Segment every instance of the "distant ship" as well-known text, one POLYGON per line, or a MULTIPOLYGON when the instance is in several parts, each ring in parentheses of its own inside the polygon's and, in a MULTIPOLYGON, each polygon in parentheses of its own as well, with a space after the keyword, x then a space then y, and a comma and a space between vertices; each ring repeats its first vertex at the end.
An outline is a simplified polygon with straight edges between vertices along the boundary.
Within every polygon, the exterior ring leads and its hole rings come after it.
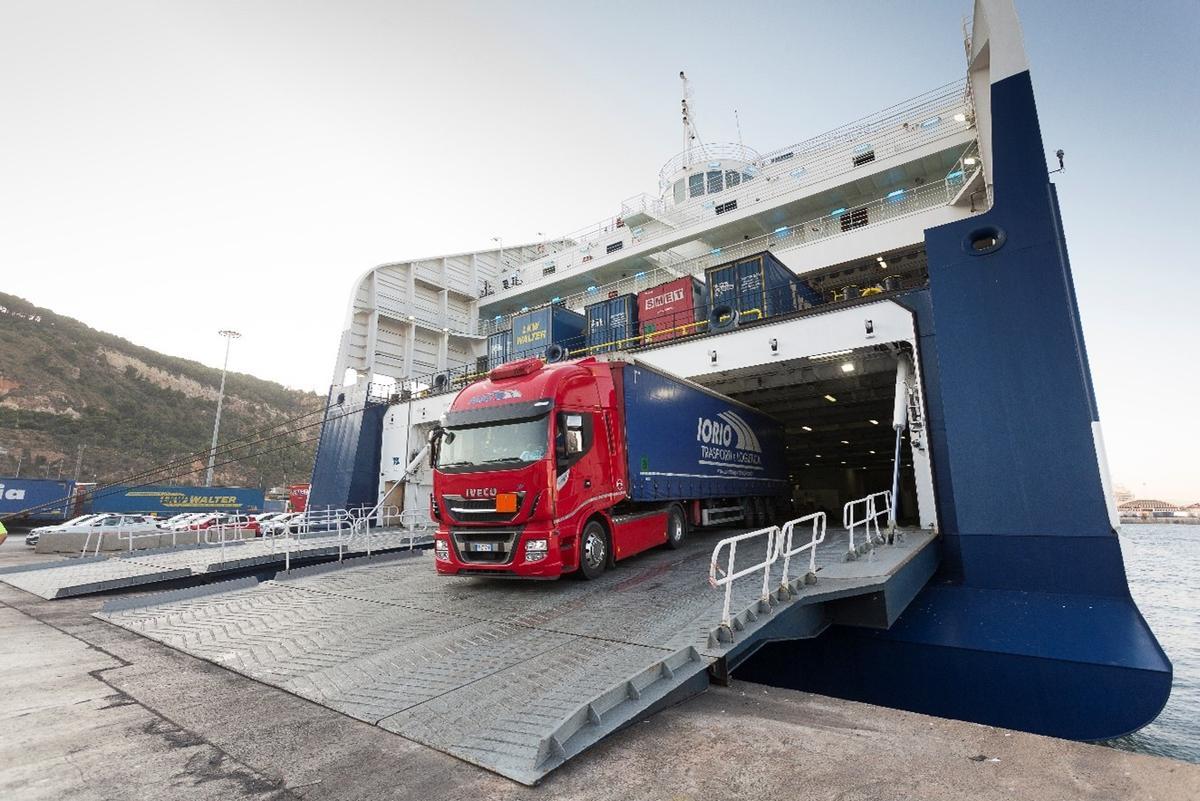
POLYGON ((354 282, 312 480, 311 507, 396 506, 412 517, 429 515, 430 471, 415 456, 457 390, 509 358, 536 355, 552 360, 594 353, 626 351, 768 412, 786 423, 795 502, 830 509, 895 481, 901 518, 941 534, 941 561, 936 574, 888 631, 835 626, 815 639, 767 645, 742 668, 751 679, 896 707, 1076 739, 1105 739, 1138 729, 1156 716, 1170 693, 1172 666, 1130 597, 1116 531, 1118 524, 1057 195, 1048 166, 1017 16, 1009 0, 978 0, 966 45, 967 75, 826 133, 762 153, 745 145, 704 143, 696 136, 694 103, 683 75, 683 150, 662 167, 658 194, 631 196, 612 217, 544 241, 388 263, 369 270, 354 282), (894 475, 893 410, 899 405, 905 430, 894 475))

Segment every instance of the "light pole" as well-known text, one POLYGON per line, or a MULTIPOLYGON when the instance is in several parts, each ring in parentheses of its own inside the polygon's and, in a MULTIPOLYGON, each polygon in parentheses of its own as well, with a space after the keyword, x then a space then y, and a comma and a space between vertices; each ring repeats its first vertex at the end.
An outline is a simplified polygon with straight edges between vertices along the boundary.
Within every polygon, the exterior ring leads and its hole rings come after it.
POLYGON ((240 333, 232 330, 220 330, 219 335, 226 338, 226 346, 225 357, 222 371, 212 438, 205 482, 206 487, 211 486, 213 475, 215 459, 215 454, 219 431, 225 383, 230 347, 232 340, 241 337, 240 333))

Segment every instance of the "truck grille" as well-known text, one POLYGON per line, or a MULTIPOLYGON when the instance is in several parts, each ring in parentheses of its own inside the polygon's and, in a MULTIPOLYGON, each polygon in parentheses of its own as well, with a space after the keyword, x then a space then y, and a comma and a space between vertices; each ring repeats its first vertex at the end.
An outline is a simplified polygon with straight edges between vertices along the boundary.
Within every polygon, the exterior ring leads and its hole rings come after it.
POLYGON ((506 564, 511 562, 520 530, 508 529, 450 529, 451 540, 460 561, 469 564, 506 564))
POLYGON ((495 498, 469 499, 459 495, 443 495, 444 505, 453 519, 462 522, 495 523, 512 522, 523 507, 526 493, 517 491, 517 512, 512 513, 495 511, 495 498))

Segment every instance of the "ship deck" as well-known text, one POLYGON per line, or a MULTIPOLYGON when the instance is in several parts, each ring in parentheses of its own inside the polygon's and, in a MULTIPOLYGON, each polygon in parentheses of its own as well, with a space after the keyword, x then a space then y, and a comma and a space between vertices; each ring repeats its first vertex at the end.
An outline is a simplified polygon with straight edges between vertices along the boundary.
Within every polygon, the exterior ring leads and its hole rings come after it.
POLYGON ((937 564, 936 536, 927 531, 910 531, 895 545, 880 546, 863 558, 847 562, 845 534, 832 532, 818 551, 815 581, 790 583, 791 592, 780 591, 780 564, 772 566, 770 604, 761 603, 762 577, 734 584, 732 641, 718 631, 724 593, 708 585, 709 560, 719 535, 693 536, 680 550, 656 550, 625 562, 596 581, 519 582, 437 576, 428 552, 414 551, 292 571, 262 584, 250 579, 112 601, 96 616, 110 623, 529 785, 609 734, 706 687, 713 677, 720 678, 767 640, 815 636, 833 623, 887 627, 929 578, 937 564))

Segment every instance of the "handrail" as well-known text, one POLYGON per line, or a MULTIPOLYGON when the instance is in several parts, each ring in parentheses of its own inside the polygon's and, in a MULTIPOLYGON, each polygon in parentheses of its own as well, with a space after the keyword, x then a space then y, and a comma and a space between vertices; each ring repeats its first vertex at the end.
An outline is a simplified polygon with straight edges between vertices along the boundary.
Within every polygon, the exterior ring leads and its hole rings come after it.
MULTIPOLYGON (((594 292, 580 291, 561 298, 559 303, 570 308, 582 308, 590 297, 605 298, 612 293, 625 294, 650 288, 684 275, 702 275, 708 267, 735 260, 743 256, 770 250, 807 245, 914 214, 950 202, 961 186, 961 181, 945 179, 904 191, 902 195, 885 195, 843 210, 843 214, 824 214, 748 240, 739 240, 726 247, 714 248, 709 252, 673 263, 669 268, 658 266, 598 287, 594 292), (864 210, 868 221, 865 225, 843 225, 842 215, 864 210)), ((508 330, 512 319, 522 311, 482 320, 479 326, 480 336, 508 330)))
POLYGON ((721 539, 714 548, 709 571, 709 583, 713 588, 725 587, 721 627, 730 631, 732 622, 730 612, 733 582, 740 577, 763 570, 762 594, 759 603, 770 604, 770 568, 779 557, 778 538, 780 528, 773 526, 721 539), (766 555, 763 560, 743 569, 735 571, 737 543, 764 535, 766 536, 766 555), (728 548, 728 558, 725 569, 721 569, 718 563, 721 551, 728 548), (721 578, 716 577, 718 572, 722 573, 721 578))
POLYGON ((868 546, 875 541, 882 541, 882 535, 878 520, 882 517, 887 517, 891 510, 891 490, 885 490, 845 503, 843 507, 843 526, 848 532, 848 553, 852 556, 857 553, 854 538, 855 529, 862 525, 868 546), (863 513, 861 518, 857 516, 857 509, 861 504, 863 513), (872 524, 875 528, 874 538, 871 534, 872 524), (882 507, 878 504, 882 500, 882 507))
POLYGON ((791 558, 809 550, 809 574, 816 574, 816 548, 825 541, 827 520, 825 512, 815 512, 787 522, 782 526, 780 541, 780 554, 783 558, 782 572, 780 586, 785 589, 790 589, 790 566, 791 558), (809 521, 812 525, 811 534, 807 542, 793 548, 793 536, 797 527, 809 521))

